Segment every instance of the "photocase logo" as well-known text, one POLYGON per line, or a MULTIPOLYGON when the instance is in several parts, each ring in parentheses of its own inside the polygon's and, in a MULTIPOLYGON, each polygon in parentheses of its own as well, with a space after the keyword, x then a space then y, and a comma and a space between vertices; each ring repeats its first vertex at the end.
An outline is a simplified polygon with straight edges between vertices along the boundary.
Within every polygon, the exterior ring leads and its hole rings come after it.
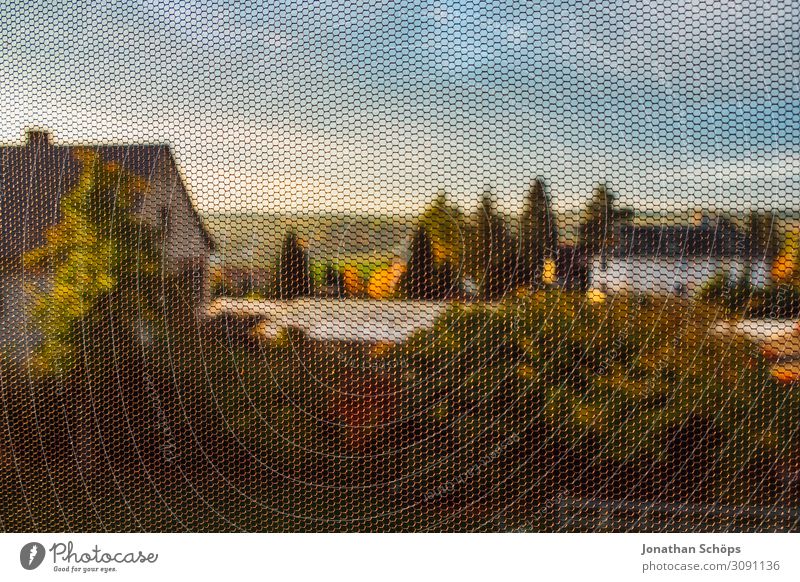
POLYGON ((37 542, 30 542, 23 546, 20 552, 20 562, 23 568, 27 570, 33 570, 40 566, 45 557, 45 549, 43 545, 37 542))

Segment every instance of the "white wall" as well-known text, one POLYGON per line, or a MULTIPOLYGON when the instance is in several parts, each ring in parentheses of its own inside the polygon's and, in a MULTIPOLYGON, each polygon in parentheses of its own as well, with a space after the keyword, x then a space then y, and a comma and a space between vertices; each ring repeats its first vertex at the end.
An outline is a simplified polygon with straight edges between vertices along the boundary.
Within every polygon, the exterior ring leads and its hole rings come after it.
MULTIPOLYGON (((677 257, 608 257, 606 267, 602 270, 600 257, 596 257, 591 264, 590 279, 590 288, 613 292, 652 293, 659 294, 677 294, 681 289, 689 298, 698 293, 709 280, 719 273, 726 273, 732 282, 736 281, 745 268, 745 260, 740 258, 722 258, 694 257, 683 260, 677 257)), ((764 261, 753 261, 751 268, 751 280, 753 285, 760 287, 766 286, 769 282, 769 265, 764 261)))
POLYGON ((49 284, 47 277, 41 275, 35 276, 29 274, 23 275, 22 270, 4 267, 0 271, 0 348, 3 352, 14 360, 23 361, 41 340, 41 334, 31 319, 32 295, 25 290, 31 286, 39 290, 45 290, 49 284))
POLYGON ((160 226, 162 208, 167 208, 169 221, 168 237, 166 243, 166 253, 167 265, 170 270, 180 270, 187 262, 199 260, 206 261, 210 252, 202 233, 202 226, 192 208, 188 195, 184 190, 179 175, 173 169, 172 164, 167 155, 162 155, 157 170, 150 183, 150 188, 143 201, 141 208, 141 217, 154 226, 160 226))

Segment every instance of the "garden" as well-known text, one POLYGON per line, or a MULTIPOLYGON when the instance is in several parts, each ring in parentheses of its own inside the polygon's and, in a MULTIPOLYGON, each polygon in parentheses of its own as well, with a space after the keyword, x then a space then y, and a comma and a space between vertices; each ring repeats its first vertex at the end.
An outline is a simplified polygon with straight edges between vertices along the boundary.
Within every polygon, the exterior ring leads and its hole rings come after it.
MULTIPOLYGON (((467 301, 454 294, 433 325, 400 342, 319 341, 290 326, 271 338, 254 337, 227 323, 199 318, 185 284, 159 275, 156 232, 146 232, 124 213, 102 214, 103 184, 128 184, 90 158, 91 175, 64 202, 65 220, 49 234, 48 246, 26 258, 31 267, 46 263, 55 275, 54 291, 40 295, 33 309, 45 337, 30 362, 2 359, 3 434, 0 518, 6 530, 217 531, 557 531, 593 528, 587 521, 565 519, 578 503, 636 511, 647 506, 675 515, 691 507, 699 515, 745 509, 754 517, 742 528, 796 530, 796 518, 781 518, 798 506, 800 399, 794 383, 775 380, 760 348, 738 333, 721 336, 710 331, 730 310, 710 292, 700 300, 562 289, 543 282, 543 261, 553 237, 549 227, 527 243, 539 249, 527 272, 537 273, 532 280, 509 279, 508 252, 473 261, 488 274, 475 298, 467 301)), ((436 278, 450 279, 441 263, 455 252, 433 244, 424 228, 418 229, 399 290, 418 300, 441 299, 436 278)), ((308 260, 297 240, 282 249, 284 275, 277 289, 289 300, 308 294, 308 260)), ((621 521, 611 529, 670 529, 638 517, 621 521)), ((731 527, 724 519, 700 518, 693 530, 731 527)), ((484 223, 488 249, 497 241, 497 230, 484 223)), ((506 252, 510 235, 500 230, 506 252)))

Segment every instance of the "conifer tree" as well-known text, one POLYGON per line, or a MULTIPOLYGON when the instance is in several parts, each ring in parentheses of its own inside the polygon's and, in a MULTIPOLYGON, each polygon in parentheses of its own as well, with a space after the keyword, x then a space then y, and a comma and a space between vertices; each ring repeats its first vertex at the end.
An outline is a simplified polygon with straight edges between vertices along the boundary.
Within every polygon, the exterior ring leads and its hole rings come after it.
POLYGON ((520 257, 520 282, 537 288, 541 286, 545 259, 554 257, 557 247, 558 236, 556 223, 550 205, 550 201, 545 190, 545 185, 541 177, 532 181, 526 198, 521 220, 520 235, 521 242, 520 257))
POLYGON ((594 189, 592 197, 585 210, 583 220, 580 226, 579 243, 585 253, 591 256, 600 254, 604 265, 609 248, 613 243, 615 214, 613 195, 603 182, 594 189))
POLYGON ((325 286, 330 294, 335 297, 341 297, 344 292, 343 287, 342 274, 330 261, 326 265, 324 279, 325 277, 325 286))
POLYGON ((302 246, 294 231, 288 231, 282 245, 278 268, 278 296, 282 299, 290 299, 312 295, 313 288, 310 271, 308 254, 302 246))
POLYGON ((416 232, 412 240, 408 264, 404 278, 404 283, 403 287, 407 297, 414 299, 422 299, 429 300, 435 298, 434 277, 434 261, 432 243, 426 227, 421 225, 416 232))
POLYGON ((434 283, 435 287, 434 294, 434 298, 440 300, 446 300, 461 297, 463 293, 463 289, 459 275, 448 260, 435 266, 434 277, 434 283))
POLYGON ((487 192, 482 196, 478 217, 477 237, 478 267, 480 271, 477 275, 480 289, 479 294, 481 298, 487 301, 494 301, 501 298, 512 289, 518 279, 518 266, 516 244, 507 227, 505 222, 496 211, 490 194, 487 192))

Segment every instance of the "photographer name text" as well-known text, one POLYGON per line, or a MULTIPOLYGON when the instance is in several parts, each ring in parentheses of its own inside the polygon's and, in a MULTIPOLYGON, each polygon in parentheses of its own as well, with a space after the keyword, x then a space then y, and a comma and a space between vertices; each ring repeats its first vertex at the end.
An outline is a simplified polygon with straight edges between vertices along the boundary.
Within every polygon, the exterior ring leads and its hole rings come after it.
POLYGON ((730 556, 736 554, 741 554, 741 546, 706 544, 702 543, 696 546, 684 546, 676 544, 659 546, 654 546, 643 544, 641 552, 641 556, 655 554, 718 554, 730 556))

